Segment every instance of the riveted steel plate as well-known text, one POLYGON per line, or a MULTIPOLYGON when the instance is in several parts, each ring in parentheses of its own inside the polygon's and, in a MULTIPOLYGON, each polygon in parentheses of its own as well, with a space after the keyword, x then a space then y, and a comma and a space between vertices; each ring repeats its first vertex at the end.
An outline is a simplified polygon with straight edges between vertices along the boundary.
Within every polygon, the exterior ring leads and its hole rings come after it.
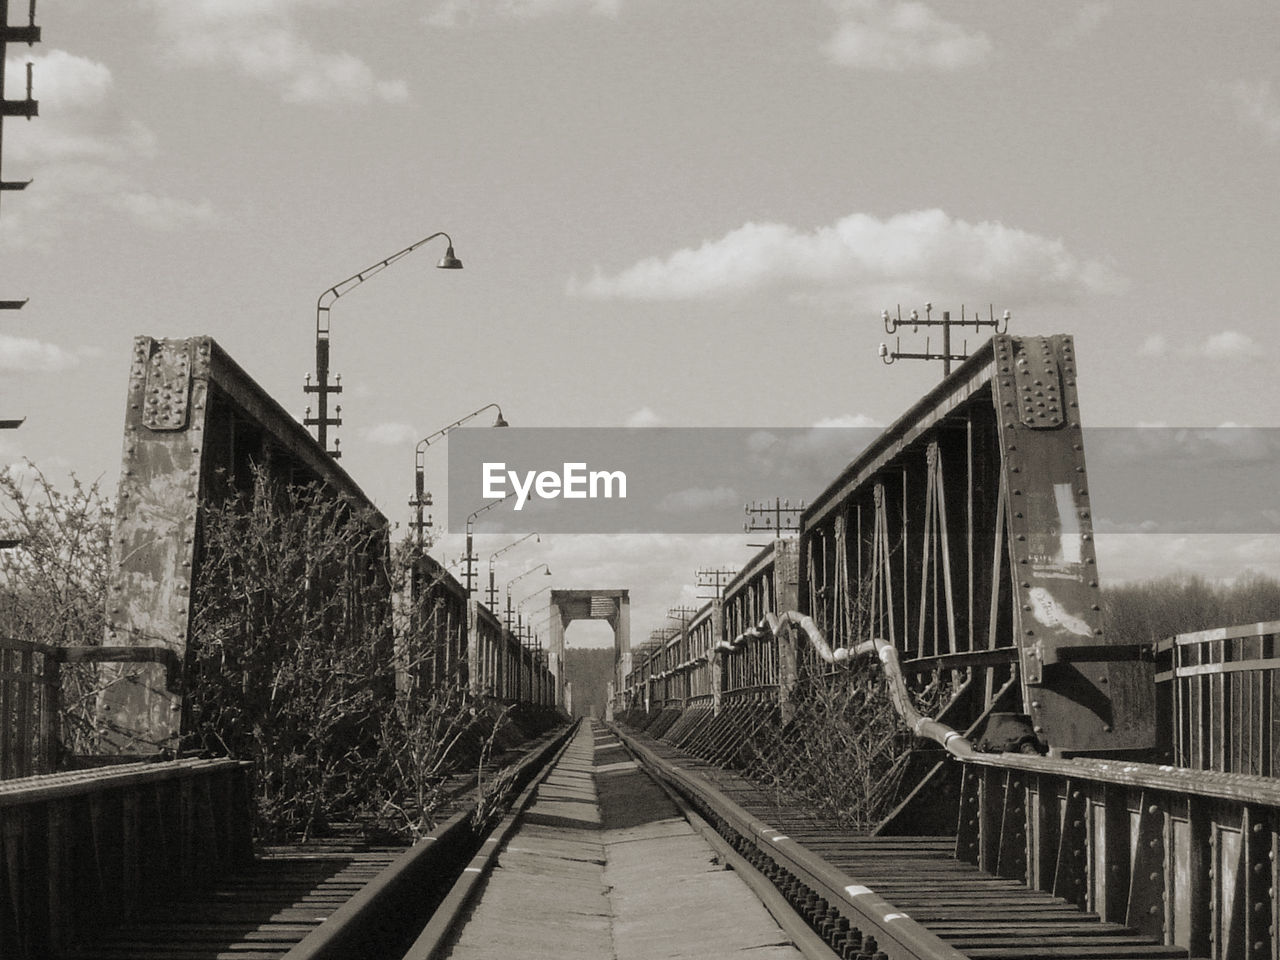
POLYGON ((190 404, 191 382, 191 359, 189 342, 180 340, 154 340, 147 364, 142 416, 142 425, 153 431, 181 430, 186 427, 190 404))

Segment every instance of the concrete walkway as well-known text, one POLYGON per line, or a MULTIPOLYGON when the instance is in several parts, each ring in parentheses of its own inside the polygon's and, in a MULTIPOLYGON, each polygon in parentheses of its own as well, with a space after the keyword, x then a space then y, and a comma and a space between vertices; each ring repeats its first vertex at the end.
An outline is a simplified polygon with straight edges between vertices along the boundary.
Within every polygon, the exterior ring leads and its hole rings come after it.
POLYGON ((749 953, 753 960, 797 960, 802 956, 739 877, 719 864, 714 852, 679 814, 676 808, 603 727, 584 723, 548 778, 503 851, 450 955, 457 960, 541 960, 662 960, 668 958, 727 960, 749 953))

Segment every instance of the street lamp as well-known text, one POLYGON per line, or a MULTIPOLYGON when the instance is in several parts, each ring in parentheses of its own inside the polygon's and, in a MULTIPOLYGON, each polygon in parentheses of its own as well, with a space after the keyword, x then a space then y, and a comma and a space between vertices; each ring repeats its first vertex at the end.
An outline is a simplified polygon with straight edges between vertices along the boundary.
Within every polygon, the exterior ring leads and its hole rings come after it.
POLYGON ((496 603, 495 570, 495 561, 499 557, 532 537, 538 538, 536 542, 540 542, 540 535, 536 532, 530 532, 495 552, 489 559, 489 568, 488 605, 493 611, 496 603))
POLYGON ((465 571, 466 591, 469 599, 473 593, 474 565, 477 558, 473 551, 473 528, 475 519, 481 514, 497 506, 505 501, 508 497, 504 496, 486 504, 469 514, 466 520, 466 546, 464 558, 465 562, 465 571))
POLYGON ((535 597, 551 589, 552 584, 547 585, 533 592, 517 603, 517 611, 518 615, 522 616, 523 607, 535 597))
MULTIPOLYGON (((517 625, 522 629, 524 625, 523 616, 523 607, 535 597, 551 589, 551 583, 530 594, 516 604, 517 625)), ((536 632, 537 621, 531 620, 528 625, 529 629, 537 636, 537 630, 536 632)))
POLYGON ((511 592, 512 588, 519 580, 536 572, 541 569, 545 569, 545 575, 550 576, 551 572, 548 564, 543 563, 533 567, 507 582, 505 590, 506 596, 506 605, 507 625, 509 630, 512 623, 511 592))
POLYGON ((329 312, 333 302, 371 277, 424 244, 438 237, 444 237, 448 244, 445 256, 436 264, 439 269, 461 269, 464 264, 455 256, 451 238, 445 232, 437 232, 418 241, 324 291, 317 300, 316 315, 316 383, 312 384, 308 373, 303 392, 317 394, 318 415, 311 418, 309 408, 303 424, 317 427, 316 438, 320 445, 336 459, 340 456, 339 443, 335 440, 335 450, 327 451, 327 427, 341 425, 341 405, 336 408, 336 417, 328 416, 328 395, 342 393, 339 374, 332 385, 329 381, 329 312))
POLYGON ((497 409, 497 416, 492 427, 508 427, 508 423, 504 418, 500 406, 496 403, 489 403, 418 441, 415 450, 415 494, 408 504, 416 510, 411 525, 415 533, 415 543, 420 549, 423 543, 425 526, 430 525, 430 521, 424 520, 423 508, 432 504, 431 495, 425 492, 425 452, 430 443, 441 438, 454 429, 489 409, 497 409))

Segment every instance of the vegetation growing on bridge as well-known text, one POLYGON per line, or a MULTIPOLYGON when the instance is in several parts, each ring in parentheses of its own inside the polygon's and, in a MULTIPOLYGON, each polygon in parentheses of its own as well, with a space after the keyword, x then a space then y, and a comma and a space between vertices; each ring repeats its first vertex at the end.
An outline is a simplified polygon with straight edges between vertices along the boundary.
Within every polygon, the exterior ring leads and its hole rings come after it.
MULTIPOLYGON (((201 554, 186 675, 188 750, 254 761, 259 832, 268 837, 306 835, 338 820, 355 820, 408 835, 420 833, 467 775, 485 774, 491 756, 545 727, 549 717, 511 711, 471 697, 456 662, 449 671, 429 669, 441 645, 440 620, 424 609, 393 618, 391 597, 402 585, 411 557, 391 550, 383 521, 317 488, 273 485, 260 476, 250 491, 206 509, 201 530, 201 554), (431 684, 415 687, 414 677, 433 677, 431 684)), ((24 542, 20 549, 0 551, 0 628, 6 635, 61 646, 101 644, 105 630, 112 513, 98 486, 74 479, 64 492, 31 464, 20 470, 0 471, 1 534, 24 542)), ((93 664, 63 670, 63 755, 93 755, 97 749, 93 704, 101 681, 93 664)), ((486 787, 501 788, 500 777, 488 774, 486 787)))
MULTIPOLYGON (((113 514, 97 480, 89 484, 71 475, 68 489, 59 489, 39 468, 27 461, 0 471, 0 536, 21 541, 21 548, 0 551, 0 632, 9 637, 56 646, 101 644, 106 622, 106 602, 113 514)), ((90 665, 66 666, 62 671, 62 749, 71 754, 91 754, 97 744, 93 711, 98 684, 96 668, 90 665)))
POLYGON ((426 829, 450 794, 450 774, 480 770, 511 724, 506 711, 471 699, 459 664, 451 675, 431 667, 443 647, 429 609, 393 616, 392 596, 404 588, 413 554, 406 549, 391 551, 383 518, 334 497, 320 486, 284 487, 258 475, 252 491, 206 510, 202 532, 202 558, 195 592, 188 688, 192 742, 209 752, 254 760, 257 772, 258 814, 265 834, 309 834, 336 820, 361 820, 415 835, 426 829), (414 677, 435 677, 430 685, 417 686, 414 677))

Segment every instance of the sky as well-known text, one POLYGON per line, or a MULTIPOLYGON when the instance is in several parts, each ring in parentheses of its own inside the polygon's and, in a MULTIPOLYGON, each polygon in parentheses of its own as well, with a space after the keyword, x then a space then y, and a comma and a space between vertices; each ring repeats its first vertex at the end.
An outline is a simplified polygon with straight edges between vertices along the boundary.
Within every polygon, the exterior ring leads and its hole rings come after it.
MULTIPOLYGON (((0 459, 116 484, 131 338, 211 335, 288 410, 303 415, 302 376, 314 368, 314 301, 326 288, 437 230, 449 232, 465 270, 434 271, 442 240, 424 246, 342 298, 332 309, 332 369, 343 375, 342 463, 394 522, 407 520, 415 440, 493 401, 514 426, 788 426, 888 424, 939 377, 936 365, 879 362, 883 308, 1010 309, 1013 333, 1076 335, 1083 414, 1088 425, 1280 426, 1274 387, 1280 220, 1280 5, 1142 0, 1040 4, 868 0, 365 0, 41 0, 42 44, 9 47, 8 96, 17 96, 30 60, 40 117, 5 121, 4 177, 35 182, 0 198, 0 299, 31 299, 22 311, 0 316, 0 412, 28 423, 0 437, 0 459)), ((669 606, 693 601, 695 568, 742 563, 756 538, 724 537, 547 537, 500 560, 499 583, 545 560, 556 588, 630 587, 634 638, 643 639, 669 606)), ((1275 536, 1118 536, 1098 539, 1099 569, 1114 581, 1183 570, 1230 578, 1252 569, 1280 575, 1275 536)), ((427 478, 442 505, 446 458, 432 448, 427 478)), ((599 624, 573 626, 569 642, 607 643, 599 624)), ((481 564, 509 538, 480 537, 481 564)), ((444 537, 437 552, 456 556, 457 537, 444 537)))

